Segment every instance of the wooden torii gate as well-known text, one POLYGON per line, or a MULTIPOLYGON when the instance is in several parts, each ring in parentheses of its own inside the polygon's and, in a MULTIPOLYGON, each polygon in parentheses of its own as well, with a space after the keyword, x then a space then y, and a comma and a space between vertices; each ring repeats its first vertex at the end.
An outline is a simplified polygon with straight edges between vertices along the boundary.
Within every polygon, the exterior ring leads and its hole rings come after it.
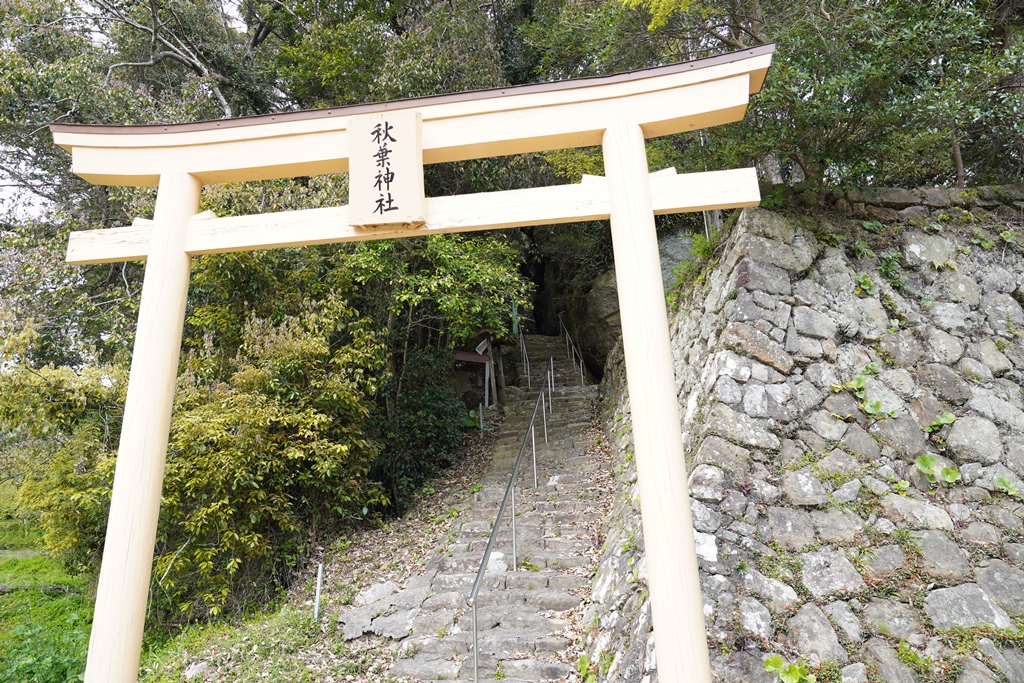
POLYGON ((53 124, 54 142, 73 154, 73 171, 89 182, 108 185, 159 186, 153 221, 137 219, 132 226, 72 233, 66 260, 74 264, 147 260, 85 677, 86 683, 133 683, 137 679, 192 255, 538 225, 610 218, 657 651, 658 673, 665 683, 710 683, 711 677, 664 296, 654 222, 654 215, 757 205, 760 197, 753 168, 680 175, 648 172, 644 140, 742 120, 751 94, 761 90, 775 46, 769 45, 707 59, 613 75, 365 105, 175 125, 123 126, 53 124), (424 197, 422 164, 434 163, 602 144, 606 176, 578 184, 446 197, 424 197), (350 172, 350 206, 220 218, 197 211, 203 184, 350 172))

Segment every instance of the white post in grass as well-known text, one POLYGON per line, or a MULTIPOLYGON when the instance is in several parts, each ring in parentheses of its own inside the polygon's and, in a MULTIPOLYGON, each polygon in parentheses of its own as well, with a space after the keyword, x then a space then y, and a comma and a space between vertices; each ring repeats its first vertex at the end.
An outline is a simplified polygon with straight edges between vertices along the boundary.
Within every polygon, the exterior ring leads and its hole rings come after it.
POLYGON ((133 683, 137 681, 163 479, 190 272, 190 257, 184 249, 189 220, 197 213, 201 187, 200 180, 186 173, 167 173, 160 178, 132 361, 95 607, 85 678, 89 683, 133 683))
POLYGON ((606 129, 603 139, 604 162, 609 194, 611 228, 638 477, 659 676, 661 680, 675 683, 710 682, 711 675, 692 523, 663 287, 643 132, 639 125, 623 124, 606 129))

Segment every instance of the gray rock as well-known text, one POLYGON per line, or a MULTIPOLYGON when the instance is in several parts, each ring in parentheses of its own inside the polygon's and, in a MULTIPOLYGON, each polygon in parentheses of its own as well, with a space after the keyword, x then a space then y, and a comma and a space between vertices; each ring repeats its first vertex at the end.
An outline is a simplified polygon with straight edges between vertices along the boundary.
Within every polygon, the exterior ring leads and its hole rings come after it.
POLYGON ((817 463, 817 467, 819 471, 826 475, 836 474, 843 475, 847 475, 855 473, 862 469, 861 463, 855 458, 843 450, 838 449, 834 449, 830 454, 817 463))
POLYGON ((862 459, 868 462, 873 462, 878 459, 880 452, 878 444, 872 436, 857 424, 851 424, 841 440, 843 444, 862 459))
POLYGON ((977 584, 969 583, 954 587, 934 590, 926 598, 924 608, 936 629, 945 630, 956 627, 992 626, 1016 630, 1010 617, 977 584))
POLYGON ((428 586, 407 588, 398 592, 389 598, 389 603, 394 607, 401 609, 411 609, 420 606, 430 593, 429 584, 428 586))
POLYGON ((659 237, 658 246, 662 273, 663 285, 666 291, 670 291, 675 281, 673 273, 674 268, 681 263, 693 261, 692 246, 692 240, 685 232, 676 232, 659 237))
POLYGON ((878 580, 886 577, 894 573, 903 567, 906 561, 906 555, 904 549, 898 545, 886 545, 875 549, 866 563, 865 573, 871 580, 878 580))
POLYGON ((815 542, 815 537, 811 516, 805 511, 788 508, 772 507, 767 512, 768 521, 771 537, 780 547, 788 549, 798 549, 815 542))
POLYGON ((855 308, 853 312, 859 323, 859 335, 866 341, 872 342, 877 340, 887 331, 889 324, 889 318, 887 313, 879 300, 872 297, 855 299, 855 308))
POLYGON ((917 612, 912 606, 895 600, 875 598, 864 609, 864 620, 869 626, 873 632, 893 636, 902 640, 908 640, 920 630, 921 622, 917 612))
POLYGON ((956 367, 962 375, 979 383, 985 383, 991 381, 994 377, 990 369, 978 360, 973 358, 962 357, 956 367))
POLYGON ((860 591, 865 588, 865 584, 854 567, 841 551, 827 549, 803 554, 802 582, 807 589, 814 597, 819 599, 835 593, 860 591))
POLYGON ((954 334, 962 335, 968 333, 970 325, 969 322, 970 311, 967 306, 962 304, 948 303, 936 303, 931 309, 931 312, 937 325, 941 328, 954 334))
POLYGON ((1008 270, 997 263, 989 263, 980 271, 981 284, 981 288, 987 292, 1013 292, 1017 285, 1017 274, 1008 270))
POLYGON ((842 417, 844 420, 860 416, 858 402, 850 393, 844 392, 833 393, 824 400, 824 409, 831 413, 842 417))
POLYGON ((1001 560, 995 560, 976 570, 976 580, 979 586, 990 596, 1010 615, 1019 616, 1024 615, 1024 571, 1011 567, 1001 560))
POLYGON ((924 356, 924 350, 921 344, 916 339, 912 330, 906 330, 893 334, 886 334, 881 337, 878 343, 880 349, 892 359, 892 363, 898 367, 914 367, 924 356))
POLYGON ((912 267, 925 266, 930 266, 932 262, 944 263, 955 259, 956 253, 956 247, 953 242, 937 235, 924 233, 916 231, 912 231, 904 234, 904 256, 908 265, 912 267))
POLYGON ((950 206, 950 192, 948 188, 936 187, 922 188, 923 198, 923 203, 927 206, 937 208, 942 208, 950 206))
POLYGON ((862 482, 858 479, 853 479, 836 489, 832 494, 833 500, 837 503, 843 504, 852 502, 856 500, 862 487, 862 482))
POLYGON ((996 334, 1009 336, 1008 322, 1020 330, 1024 324, 1024 311, 1019 304, 1010 294, 1002 293, 988 293, 982 295, 979 308, 988 319, 989 324, 996 334))
POLYGON ((762 418, 769 417, 768 396, 764 385, 752 383, 747 386, 744 396, 742 407, 743 412, 749 416, 755 418, 762 418))
POLYGON ((733 405, 740 402, 743 397, 743 393, 742 389, 738 383, 730 377, 726 376, 721 376, 717 381, 714 388, 713 395, 716 400, 726 404, 733 405))
POLYGON ((741 234, 736 244, 735 250, 738 255, 756 257, 763 261, 792 272, 799 272, 807 270, 812 264, 817 253, 816 244, 807 244, 800 246, 792 246, 772 239, 768 239, 757 235, 741 234))
POLYGON ((881 373, 880 378, 887 386, 895 392, 903 399, 911 398, 915 392, 916 388, 914 377, 908 370, 901 368, 887 370, 881 373))
MULTIPOLYGON (((905 209, 923 203, 922 190, 914 190, 883 188, 865 190, 852 190, 848 192, 849 201, 855 203, 873 204, 895 209, 905 209)), ((912 235, 918 235, 923 234, 915 231, 912 235)))
POLYGON ((1020 512, 1014 512, 998 505, 987 505, 982 508, 982 512, 987 520, 999 526, 1016 531, 1021 531, 1024 526, 1022 521, 1020 512))
POLYGON ((882 496, 890 492, 890 487, 884 482, 872 476, 865 476, 861 478, 864 485, 876 496, 882 496))
POLYGON ((828 440, 837 441, 843 437, 848 428, 848 424, 833 417, 829 411, 825 410, 818 410, 807 417, 806 423, 812 430, 823 438, 828 440))
POLYGON ((837 600, 824 606, 824 611, 829 617, 834 625, 839 629, 839 633, 852 643, 858 644, 862 641, 861 626, 860 622, 847 603, 843 601, 837 600))
POLYGON ((705 504, 699 500, 691 497, 690 502, 693 525, 696 530, 707 533, 714 533, 722 525, 723 519, 722 514, 712 507, 705 504))
POLYGON ((926 364, 918 370, 918 378, 921 384, 934 390, 940 399, 956 405, 961 405, 972 398, 970 387, 961 379, 959 375, 948 367, 938 363, 926 364))
POLYGON ((962 581, 970 569, 966 556, 959 546, 955 543, 942 531, 922 531, 914 534, 915 541, 920 549, 922 554, 921 561, 922 569, 930 575, 954 583, 962 581))
POLYGON ((959 503, 951 503, 945 507, 954 521, 965 521, 970 518, 972 511, 969 506, 959 503))
POLYGON ((972 390, 973 396, 967 406, 986 418, 1004 426, 1017 433, 1024 433, 1024 412, 1009 402, 1000 398, 987 389, 973 386, 972 390))
POLYGON ((767 577, 756 570, 748 570, 743 577, 744 586, 753 593, 767 601, 770 608, 775 611, 784 610, 797 603, 798 597, 794 589, 788 585, 776 579, 767 577))
POLYGON ((723 512, 736 518, 741 518, 747 507, 748 503, 748 499, 741 492, 731 489, 726 492, 726 494, 719 506, 723 512))
POLYGON ((1006 454, 1004 460, 1005 465, 1012 471, 1019 476, 1024 476, 1024 438, 1017 435, 1011 435, 1007 440, 1006 454))
POLYGON ((1000 351, 992 339, 985 339, 975 344, 968 345, 967 351, 968 355, 978 360, 995 376, 1000 376, 1012 370, 1013 366, 1009 359, 1000 351))
POLYGON ((730 478, 735 481, 745 478, 750 472, 750 452, 746 449, 729 442, 717 436, 710 435, 703 440, 695 458, 695 463, 716 466, 729 473, 730 478))
POLYGON ((914 419, 907 414, 901 414, 895 419, 884 419, 876 421, 869 429, 870 433, 880 438, 883 444, 891 446, 898 455, 909 461, 924 453, 927 446, 926 436, 914 419))
POLYGON ((689 490, 692 497, 702 501, 719 501, 723 499, 725 488, 725 476, 721 469, 714 466, 702 464, 697 466, 692 472, 689 479, 689 490))
POLYGON ((1024 543, 1006 543, 1003 547, 1004 555, 1006 558, 1015 564, 1020 565, 1024 565, 1024 543))
POLYGON ((810 468, 805 468, 797 471, 787 471, 783 474, 781 486, 782 491, 793 505, 806 506, 822 505, 828 503, 828 494, 818 479, 814 475, 810 468))
POLYGON ((899 414, 905 413, 908 410, 906 406, 898 395, 881 381, 873 377, 868 377, 865 383, 865 389, 868 400, 877 400, 881 405, 881 409, 886 412, 893 411, 899 414))
POLYGON ((810 382, 806 381, 800 381, 792 388, 793 396, 793 404, 795 404, 798 414, 802 414, 811 409, 821 404, 824 397, 822 393, 810 382))
POLYGON ((185 669, 182 675, 185 681, 191 681, 200 676, 207 670, 209 663, 204 661, 199 661, 191 664, 185 669))
POLYGON ((407 677, 416 680, 449 680, 458 679, 461 667, 459 662, 450 658, 443 659, 438 656, 425 653, 419 653, 412 658, 400 659, 395 662, 389 673, 396 677, 407 677))
POLYGON ((708 419, 709 431, 731 441, 754 447, 775 450, 779 448, 781 444, 779 438, 766 429, 762 424, 743 414, 735 411, 722 403, 715 403, 709 412, 708 419))
POLYGON ((717 539, 715 535, 695 531, 694 536, 697 556, 709 562, 718 562, 718 554, 717 539))
POLYGON ((815 510, 811 512, 811 517, 819 538, 826 542, 852 542, 863 529, 863 522, 853 511, 831 508, 826 510, 815 510))
POLYGON ((757 600, 748 596, 744 596, 737 602, 737 607, 741 632, 745 634, 769 640, 773 635, 772 616, 768 609, 757 600))
POLYGON ((907 497, 889 493, 884 496, 879 500, 883 511, 890 519, 903 522, 912 528, 921 529, 946 529, 952 531, 953 527, 952 521, 947 512, 933 505, 907 497))
POLYGON ((933 327, 925 329, 924 338, 925 344, 928 351, 930 360, 940 364, 951 365, 957 361, 963 354, 963 346, 959 339, 943 331, 933 327))
POLYGON ((867 670, 866 666, 862 663, 854 663, 842 668, 841 673, 841 683, 868 683, 867 670))
POLYGON ((830 317, 807 306, 799 306, 792 309, 793 322, 798 334, 819 339, 830 339, 834 337, 836 332, 836 324, 830 317))
POLYGON ((358 638, 364 634, 371 631, 371 622, 379 615, 386 613, 390 607, 385 599, 376 602, 349 610, 340 614, 338 618, 339 622, 343 624, 343 640, 349 640, 358 638))
POLYGON ((775 368, 784 374, 788 374, 793 367, 794 361, 784 348, 765 334, 749 324, 736 322, 731 322, 721 334, 721 342, 724 346, 746 354, 765 364, 775 368))
POLYGON ((826 661, 836 661, 844 665, 850 657, 841 645, 825 614, 814 603, 806 603, 787 623, 790 634, 798 651, 807 656, 812 667, 826 661))
POLYGON ((959 272, 946 269, 939 278, 938 282, 945 299, 958 303, 962 303, 972 307, 977 306, 980 300, 980 288, 974 280, 959 272))
POLYGON ((385 616, 380 616, 374 619, 371 625, 370 630, 380 636, 396 640, 407 637, 411 633, 413 622, 419 612, 418 608, 410 610, 400 610, 393 614, 385 616))
POLYGON ((781 495, 781 491, 776 487, 759 478, 755 478, 750 482, 753 484, 752 497, 756 500, 768 503, 775 502, 781 495))
POLYGON ((1024 681, 1024 657, 1018 651, 1013 649, 1004 651, 1000 650, 990 638, 983 638, 978 641, 978 649, 992 666, 1005 675, 1009 681, 1024 681))
POLYGON ((993 525, 985 522, 975 521, 970 524, 961 532, 961 536, 964 542, 976 545, 998 545, 1001 540, 1000 534, 997 528, 993 525))
POLYGON ((361 606, 376 602, 386 597, 390 596, 399 590, 400 586, 396 583, 392 581, 382 583, 371 586, 354 597, 354 605, 361 606))
POLYGON ((956 683, 999 683, 999 678, 989 669, 976 659, 968 658, 965 663, 961 673, 956 680, 956 683))
POLYGON ((749 258, 743 258, 737 264, 733 273, 733 285, 737 288, 741 287, 750 290, 759 290, 774 294, 789 296, 792 291, 789 273, 781 268, 749 258))
POLYGON ((883 640, 876 637, 866 643, 864 649, 865 655, 874 662, 880 679, 886 683, 920 683, 920 679, 914 671, 900 661, 890 646, 883 640))
POLYGON ((1019 490, 1024 490, 1024 482, 1012 470, 1001 464, 997 464, 983 468, 979 474, 972 483, 975 486, 983 488, 988 491, 996 491, 1001 489, 996 483, 997 480, 1004 479, 1008 481, 1019 490))

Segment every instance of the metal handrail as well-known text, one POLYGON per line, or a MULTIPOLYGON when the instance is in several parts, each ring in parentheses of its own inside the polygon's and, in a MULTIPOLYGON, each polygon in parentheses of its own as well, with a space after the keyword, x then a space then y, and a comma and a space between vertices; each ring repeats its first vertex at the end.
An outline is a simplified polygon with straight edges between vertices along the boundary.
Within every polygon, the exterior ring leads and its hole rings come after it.
POLYGON ((524 333, 521 325, 519 328, 519 336, 521 355, 521 360, 524 367, 528 385, 528 389, 532 389, 530 374, 530 365, 528 352, 524 333))
POLYGON ((564 311, 557 314, 558 319, 566 340, 567 346, 567 354, 572 363, 575 370, 577 358, 579 363, 581 386, 585 386, 585 368, 583 355, 578 349, 573 341, 568 329, 562 318, 564 311))
POLYGON ((545 378, 545 388, 540 391, 524 436, 520 451, 513 466, 510 478, 500 505, 472 588, 467 601, 472 610, 474 668, 474 681, 479 682, 478 634, 477 621, 477 599, 506 506, 511 501, 511 512, 513 571, 517 569, 518 565, 516 535, 515 485, 521 461, 525 453, 528 438, 532 447, 534 488, 538 486, 536 453, 535 422, 539 408, 543 419, 545 444, 548 442, 547 425, 546 417, 552 404, 553 380, 554 371, 553 358, 549 357, 548 368, 545 378))

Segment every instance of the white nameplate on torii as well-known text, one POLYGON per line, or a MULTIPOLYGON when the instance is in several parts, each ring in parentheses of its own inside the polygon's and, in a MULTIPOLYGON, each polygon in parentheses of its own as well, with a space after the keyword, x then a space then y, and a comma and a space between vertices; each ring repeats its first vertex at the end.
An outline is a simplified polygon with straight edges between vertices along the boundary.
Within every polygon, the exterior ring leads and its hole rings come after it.
POLYGON ((739 169, 677 175, 670 169, 649 174, 644 140, 742 120, 752 93, 760 92, 775 46, 767 45, 713 58, 608 76, 315 111, 166 126, 113 126, 51 125, 56 143, 72 153, 73 171, 91 183, 159 187, 153 220, 138 219, 131 226, 71 233, 66 260, 80 264, 147 260, 86 671, 85 683, 136 683, 138 671, 192 255, 610 219, 643 523, 659 675, 662 683, 710 683, 711 675, 654 218, 656 214, 750 206, 760 202, 755 170, 739 169), (602 145, 606 177, 587 176, 580 184, 434 198, 423 196, 423 164, 602 145), (220 217, 197 212, 203 183, 235 182, 350 172, 350 205, 246 216, 220 217))

